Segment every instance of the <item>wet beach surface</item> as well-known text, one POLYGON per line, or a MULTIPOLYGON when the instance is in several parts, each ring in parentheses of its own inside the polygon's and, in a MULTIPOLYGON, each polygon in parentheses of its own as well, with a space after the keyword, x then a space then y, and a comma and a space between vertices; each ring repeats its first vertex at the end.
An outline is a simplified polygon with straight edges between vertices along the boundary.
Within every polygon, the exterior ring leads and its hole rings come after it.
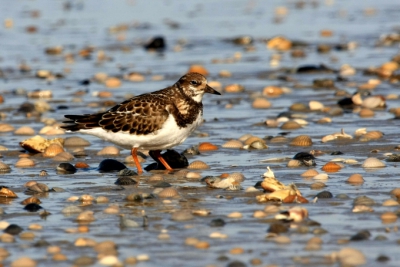
MULTIPOLYGON (((11 167, 0 174, 1 184, 17 194, 18 198, 0 197, 2 230, 9 223, 22 227, 23 231, 17 235, 0 234, 2 265, 7 266, 35 266, 26 259, 25 265, 17 265, 22 256, 30 257, 39 266, 104 266, 291 266, 399 266, 398 247, 400 243, 397 218, 399 213, 398 172, 400 102, 399 97, 399 8, 394 1, 269 1, 218 1, 218 6, 212 0, 184 2, 163 1, 156 7, 149 1, 94 1, 16 1, 0 4, 3 24, 0 30, 0 93, 4 101, 0 105, 0 129, 1 161, 11 167), (194 65, 207 71, 209 84, 221 92, 223 96, 207 95, 203 98, 205 123, 181 145, 174 148, 178 153, 207 141, 215 145, 217 149, 186 156, 190 164, 199 160, 209 165, 208 169, 184 169, 171 173, 152 171, 131 178, 140 183, 134 185, 115 185, 118 172, 99 172, 99 164, 106 159, 115 159, 135 171, 135 165, 126 161, 131 152, 122 149, 114 155, 97 155, 100 150, 113 145, 91 136, 67 133, 59 129, 65 114, 83 114, 103 111, 128 98, 172 85, 194 65), (63 146, 73 157, 69 159, 28 152, 19 143, 36 135, 49 139, 78 136, 90 142, 87 146, 63 146), (268 193, 255 184, 263 180, 269 166, 278 180, 285 185, 295 184, 308 203, 259 202, 260 197, 268 193), (224 176, 240 172, 246 179, 228 189, 212 188, 201 178, 224 176), (295 222, 277 220, 277 214, 301 206, 308 211, 308 217, 295 222), (314 153, 316 166, 293 166, 292 158, 299 152, 314 153), (226 148, 227 141, 236 140, 248 134, 258 137, 257 142, 235 148, 226 148), (89 166, 67 175, 56 170, 59 164, 83 162, 89 166), (32 196, 40 198, 42 210, 31 212, 24 210, 21 201, 32 196), (164 36, 167 48, 156 51, 143 48, 155 36, 164 36), (47 185, 52 191, 39 193, 27 190, 26 183, 31 180, 47 185), (149 181, 158 178, 173 186, 171 197, 159 195, 162 184, 149 181), (370 157, 378 158, 386 167, 366 169, 362 164, 370 157), (291 140, 300 135, 310 136, 312 144, 293 145, 291 140), (334 160, 342 168, 327 172, 320 168, 334 160), (310 168, 328 176, 306 177, 300 176, 310 168), (364 181, 356 184, 346 182, 350 176, 359 173, 364 181), (338 101, 347 99, 347 104, 355 93, 353 105, 338 105, 338 101), (322 191, 330 191, 332 198, 315 197, 322 191), (297 120, 297 126, 281 126, 288 120, 297 120), (15 132, 23 126, 30 126, 33 132, 15 132), (363 205, 354 210, 363 196, 370 198, 363 205), (26 157, 33 160, 33 166, 19 160, 26 157), (128 227, 130 222, 121 218, 137 221, 137 227, 128 227), (343 256, 347 248, 354 248, 349 257, 343 256), (315 188, 316 182, 323 182, 326 187, 315 188), (48 176, 39 176, 44 169, 48 176)), ((142 166, 154 163, 148 156, 142 166)))

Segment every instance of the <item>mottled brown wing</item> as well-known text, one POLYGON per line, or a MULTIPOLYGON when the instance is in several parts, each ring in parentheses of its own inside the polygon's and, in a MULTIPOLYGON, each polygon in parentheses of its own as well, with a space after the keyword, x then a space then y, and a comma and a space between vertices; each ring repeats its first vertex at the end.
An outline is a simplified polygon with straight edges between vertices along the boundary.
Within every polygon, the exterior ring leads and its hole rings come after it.
POLYGON ((114 107, 108 111, 102 114, 101 118, 98 122, 98 125, 104 129, 116 132, 121 131, 128 132, 131 134, 142 135, 146 135, 162 128, 163 123, 167 120, 169 114, 167 110, 168 103, 165 103, 165 99, 161 99, 149 97, 149 95, 144 95, 124 102, 114 107))

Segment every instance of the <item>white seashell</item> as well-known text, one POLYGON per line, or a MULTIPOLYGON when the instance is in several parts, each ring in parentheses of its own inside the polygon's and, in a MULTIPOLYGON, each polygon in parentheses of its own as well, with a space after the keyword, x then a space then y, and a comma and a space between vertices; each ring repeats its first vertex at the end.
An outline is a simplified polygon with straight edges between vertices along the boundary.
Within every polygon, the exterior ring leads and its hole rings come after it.
POLYGON ((310 110, 315 111, 321 110, 325 107, 324 106, 321 102, 317 101, 311 101, 310 100, 309 105, 310 110))
POLYGON ((321 173, 313 177, 313 179, 318 180, 327 180, 329 178, 328 174, 324 173, 321 173))
POLYGON ((337 137, 333 135, 329 135, 325 136, 320 140, 324 143, 338 139, 337 138, 337 137))
POLYGON ((269 178, 275 178, 275 176, 273 172, 270 168, 269 166, 267 167, 268 171, 263 174, 264 177, 269 178))
POLYGON ((343 161, 343 163, 348 164, 356 164, 359 162, 357 160, 353 159, 345 159, 347 160, 343 161))
POLYGON ((306 120, 298 118, 297 118, 293 120, 302 126, 308 125, 308 122, 306 120))
POLYGON ((385 105, 385 101, 379 96, 370 96, 363 100, 362 105, 362 107, 373 109, 374 108, 381 107, 385 105))
POLYGON ((367 158, 362 165, 363 168, 377 168, 386 167, 385 163, 378 159, 374 157, 369 157, 371 158, 367 158))
POLYGON ((367 128, 360 128, 355 131, 355 136, 358 137, 359 137, 367 133, 367 128))
POLYGON ((363 101, 362 100, 360 93, 358 93, 352 96, 352 102, 356 105, 361 105, 363 101))

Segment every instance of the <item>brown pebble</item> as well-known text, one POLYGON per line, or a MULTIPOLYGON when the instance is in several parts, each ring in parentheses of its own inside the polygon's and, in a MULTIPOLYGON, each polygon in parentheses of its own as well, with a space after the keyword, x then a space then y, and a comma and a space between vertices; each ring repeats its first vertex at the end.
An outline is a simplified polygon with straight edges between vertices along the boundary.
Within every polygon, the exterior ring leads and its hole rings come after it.
POLYGON ((244 249, 240 247, 234 247, 236 248, 232 248, 229 253, 231 254, 238 255, 238 254, 242 254, 244 253, 244 249))
POLYGON ((201 241, 197 242, 194 246, 195 248, 200 249, 207 249, 211 246, 210 245, 207 241, 201 241))
POLYGON ((397 217, 396 213, 392 212, 386 212, 381 215, 381 219, 384 224, 393 223, 397 221, 397 217))
POLYGON ((28 257, 22 257, 16 260, 11 263, 11 267, 36 267, 37 265, 36 261, 28 257))
POLYGON ((57 253, 53 255, 52 259, 55 261, 66 261, 69 259, 66 257, 67 256, 61 253, 57 253))
POLYGON ((205 76, 206 76, 210 73, 208 71, 204 66, 200 65, 191 65, 188 71, 189 72, 194 72, 199 73, 205 76))
POLYGON ((120 79, 115 77, 110 77, 105 80, 105 86, 109 88, 116 88, 120 87, 122 83, 120 79))
POLYGON ((325 183, 321 182, 314 182, 316 183, 312 183, 310 186, 311 189, 316 190, 322 189, 322 188, 326 187, 325 183))
POLYGON ((271 107, 272 106, 271 102, 264 98, 257 98, 253 101, 252 106, 255 109, 267 109, 271 107))
POLYGON ((360 184, 364 183, 364 180, 362 175, 357 173, 353 174, 346 180, 347 183, 354 184, 360 184))

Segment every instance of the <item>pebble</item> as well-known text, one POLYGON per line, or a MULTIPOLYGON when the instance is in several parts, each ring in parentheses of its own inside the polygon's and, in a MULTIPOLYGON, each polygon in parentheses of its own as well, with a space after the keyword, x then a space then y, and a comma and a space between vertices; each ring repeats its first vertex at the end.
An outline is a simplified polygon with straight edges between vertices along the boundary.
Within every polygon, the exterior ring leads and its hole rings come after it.
POLYGON ((244 253, 244 249, 240 247, 234 247, 236 248, 232 248, 229 252, 231 254, 235 255, 242 254, 244 253))
POLYGON ((243 217, 242 213, 238 212, 233 212, 229 214, 226 216, 229 218, 241 218, 243 217))
POLYGON ((274 243, 275 242, 279 244, 287 244, 291 243, 291 239, 287 236, 279 235, 280 236, 276 236, 274 239, 274 243))
POLYGON ((150 260, 150 256, 147 254, 140 254, 136 256, 136 259, 139 261, 148 261, 150 260))
POLYGON ((343 248, 336 254, 341 266, 357 266, 366 264, 366 258, 365 256, 360 250, 348 247, 344 248, 343 248))
POLYGON ((210 246, 209 242, 205 241, 201 241, 197 242, 194 246, 195 248, 200 249, 208 249, 210 246))
POLYGON ((392 212, 385 212, 379 217, 381 217, 382 223, 387 224, 396 222, 398 217, 396 213, 392 212))
POLYGON ((120 264, 120 262, 116 256, 110 255, 108 256, 102 257, 98 262, 99 264, 107 266, 113 266, 119 264, 120 264))
POLYGON ((171 219, 175 221, 186 221, 194 219, 194 217, 190 211, 186 210, 180 210, 176 211, 172 214, 171 219))

